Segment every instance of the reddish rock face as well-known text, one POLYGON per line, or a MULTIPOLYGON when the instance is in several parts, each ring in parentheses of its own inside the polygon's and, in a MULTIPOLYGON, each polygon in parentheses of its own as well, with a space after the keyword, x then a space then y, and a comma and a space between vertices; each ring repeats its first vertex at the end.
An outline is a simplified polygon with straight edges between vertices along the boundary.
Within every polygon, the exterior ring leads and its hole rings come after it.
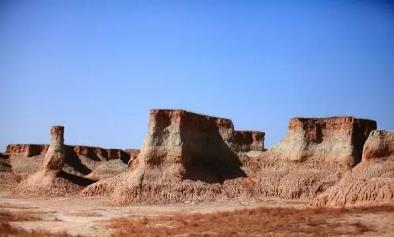
POLYGON ((311 158, 333 162, 346 166, 352 166, 360 162, 363 145, 371 131, 376 129, 376 122, 372 120, 358 119, 351 117, 333 117, 329 118, 294 118, 290 120, 288 133, 284 140, 274 149, 287 159, 295 161, 302 161, 306 159, 311 158))

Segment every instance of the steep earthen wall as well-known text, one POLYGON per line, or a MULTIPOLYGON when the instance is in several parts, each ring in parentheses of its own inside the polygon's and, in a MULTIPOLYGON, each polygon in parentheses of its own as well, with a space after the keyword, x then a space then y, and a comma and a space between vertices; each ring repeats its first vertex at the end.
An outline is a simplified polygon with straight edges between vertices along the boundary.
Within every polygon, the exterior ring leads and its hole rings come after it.
POLYGON ((193 179, 206 178, 213 182, 217 182, 228 176, 240 175, 240 162, 234 153, 225 142, 232 139, 234 129, 231 120, 202 115, 180 110, 152 110, 150 114, 150 119, 148 133, 146 137, 138 159, 141 159, 144 164, 150 167, 160 166, 160 168, 172 173, 176 176, 193 179))

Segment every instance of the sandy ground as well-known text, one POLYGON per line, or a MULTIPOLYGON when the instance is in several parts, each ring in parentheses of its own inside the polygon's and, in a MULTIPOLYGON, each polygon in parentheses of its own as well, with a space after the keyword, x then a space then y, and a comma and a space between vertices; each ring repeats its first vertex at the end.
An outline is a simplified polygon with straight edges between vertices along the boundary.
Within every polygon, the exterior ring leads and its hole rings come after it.
POLYGON ((219 211, 230 211, 238 209, 261 207, 261 206, 274 207, 283 207, 287 206, 298 207, 302 207, 306 204, 301 201, 292 201, 272 199, 241 201, 236 200, 194 204, 192 203, 169 205, 154 205, 112 206, 108 201, 103 198, 97 197, 90 198, 84 197, 53 198, 19 197, 12 195, 10 191, 6 190, 0 190, 0 209, 11 211, 27 211, 38 214, 43 220, 37 221, 12 222, 25 229, 44 229, 53 232, 60 232, 65 231, 70 234, 76 235, 93 236, 109 236, 111 233, 107 226, 108 221, 115 218, 126 217, 158 216, 165 214, 188 213, 211 213, 219 211))
MULTIPOLYGON (((109 220, 124 217, 153 217, 168 214, 187 213, 212 213, 220 211, 232 211, 238 209, 264 207, 284 207, 301 208, 306 207, 306 202, 300 201, 294 201, 279 199, 268 199, 241 201, 240 200, 222 201, 207 203, 201 203, 197 204, 191 203, 171 205, 162 205, 158 206, 154 205, 112 206, 109 202, 102 198, 73 197, 71 198, 44 198, 18 197, 11 195, 10 191, 6 190, 0 188, 0 210, 6 210, 12 212, 28 211, 37 214, 43 219, 39 221, 23 221, 11 223, 28 230, 37 229, 43 229, 52 232, 61 232, 65 231, 70 234, 88 236, 110 236, 112 232, 108 226, 109 220)), ((381 213, 383 212, 373 213, 368 212, 364 213, 350 213, 331 220, 339 223, 354 222, 356 221, 366 225, 375 231, 363 233, 363 236, 393 236, 394 230, 394 212, 381 213)))

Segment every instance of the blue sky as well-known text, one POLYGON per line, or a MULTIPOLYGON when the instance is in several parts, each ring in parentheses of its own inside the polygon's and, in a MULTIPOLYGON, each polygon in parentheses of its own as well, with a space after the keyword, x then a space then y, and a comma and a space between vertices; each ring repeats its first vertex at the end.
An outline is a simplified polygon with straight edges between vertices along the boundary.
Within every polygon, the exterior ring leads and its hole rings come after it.
POLYGON ((125 1, 9 1, 1 0, 0 5, 0 143, 0 151, 9 143, 49 143, 49 126, 56 124, 65 125, 65 143, 120 148, 140 147, 146 132, 149 108, 180 108, 205 114, 231 118, 238 129, 253 129, 266 131, 266 145, 271 146, 279 142, 286 132, 289 118, 297 116, 307 117, 345 115, 375 119, 381 129, 394 129, 394 4, 389 1, 125 1))

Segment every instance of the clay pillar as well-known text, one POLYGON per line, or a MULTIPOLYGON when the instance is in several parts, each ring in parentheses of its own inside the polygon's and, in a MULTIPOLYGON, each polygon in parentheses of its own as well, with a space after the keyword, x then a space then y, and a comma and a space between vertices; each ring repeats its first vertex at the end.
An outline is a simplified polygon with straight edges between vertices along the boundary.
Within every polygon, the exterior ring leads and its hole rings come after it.
POLYGON ((44 158, 44 160, 43 167, 45 171, 49 171, 57 173, 61 172, 64 164, 65 158, 64 136, 64 127, 62 126, 53 126, 51 129, 51 142, 47 152, 44 158))

